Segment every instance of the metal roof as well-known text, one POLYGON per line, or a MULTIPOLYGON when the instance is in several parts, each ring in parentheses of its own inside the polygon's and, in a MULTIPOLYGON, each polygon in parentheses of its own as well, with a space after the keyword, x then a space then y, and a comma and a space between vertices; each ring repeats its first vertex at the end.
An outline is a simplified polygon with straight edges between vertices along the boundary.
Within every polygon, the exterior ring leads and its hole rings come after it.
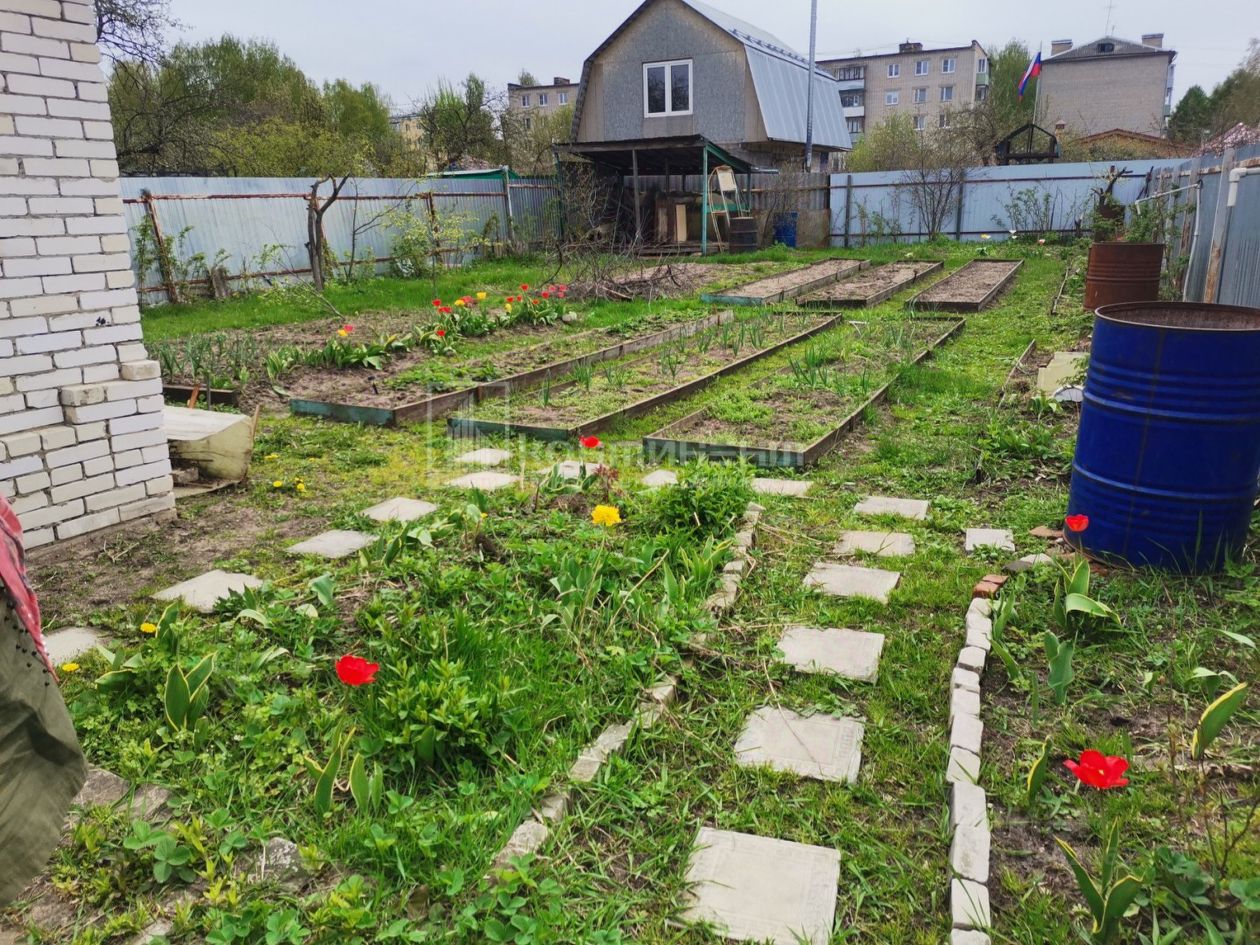
MULTIPOLYGON (((771 34, 697 0, 681 1, 715 25, 729 33, 744 45, 768 139, 802 144, 806 137, 807 87, 808 60, 771 34)), ((824 148, 851 149, 852 145, 839 95, 840 85, 833 75, 815 67, 814 76, 814 144, 824 148)))
POLYGON ((1111 36, 1105 36, 1093 41, 1077 45, 1057 55, 1047 58, 1044 62, 1057 62, 1088 59, 1118 57, 1140 55, 1162 55, 1175 56, 1175 52, 1171 49, 1149 46, 1111 36), (1112 52, 1098 52, 1098 46, 1103 43, 1111 43, 1114 48, 1112 52))

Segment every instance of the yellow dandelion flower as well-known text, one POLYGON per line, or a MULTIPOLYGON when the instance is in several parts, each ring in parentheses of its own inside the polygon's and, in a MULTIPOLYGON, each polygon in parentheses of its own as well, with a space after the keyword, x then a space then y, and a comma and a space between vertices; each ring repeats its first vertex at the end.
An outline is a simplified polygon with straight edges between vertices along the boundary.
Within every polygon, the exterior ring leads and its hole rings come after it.
POLYGON ((484 521, 484 519, 488 518, 488 513, 482 512, 481 517, 484 521))
POLYGON ((980 235, 980 239, 986 241, 990 239, 990 235, 986 233, 987 234, 982 234, 980 235))
POLYGON ((284 484, 283 480, 276 480, 272 483, 274 488, 278 489, 283 488, 284 484))
POLYGON ((145 622, 140 625, 139 629, 141 633, 148 635, 156 634, 158 629, 157 625, 150 622, 145 622))
POLYGON ((466 304, 462 298, 455 300, 453 304, 457 307, 464 307, 466 304))
POLYGON ((618 508, 614 506, 602 505, 598 505, 592 512, 592 520, 593 524, 611 528, 611 527, 621 523, 622 521, 618 508))
POLYGON ((275 453, 270 453, 263 458, 268 461, 273 461, 279 459, 279 454, 275 453))
POLYGON ((480 291, 476 293, 476 298, 480 301, 484 301, 488 297, 488 293, 484 291, 480 291))
POLYGON ((59 668, 63 673, 70 674, 77 673, 80 669, 80 664, 72 661, 61 664, 59 668))
POLYGON ((344 338, 349 336, 349 332, 343 328, 337 330, 337 336, 344 338))
POLYGON ((298 482, 295 487, 296 491, 300 493, 305 491, 306 487, 304 483, 298 482))
POLYGON ((513 309, 512 303, 505 303, 505 311, 510 315, 513 309))

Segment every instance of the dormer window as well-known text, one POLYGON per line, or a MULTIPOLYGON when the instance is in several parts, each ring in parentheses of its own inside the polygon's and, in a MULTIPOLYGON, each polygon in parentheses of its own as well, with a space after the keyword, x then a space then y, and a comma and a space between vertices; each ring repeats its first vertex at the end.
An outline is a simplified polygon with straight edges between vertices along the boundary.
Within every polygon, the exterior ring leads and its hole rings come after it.
POLYGON ((1100 42, 1097 47, 1099 53, 1111 53, 1115 51, 1115 44, 1111 42, 1100 42))

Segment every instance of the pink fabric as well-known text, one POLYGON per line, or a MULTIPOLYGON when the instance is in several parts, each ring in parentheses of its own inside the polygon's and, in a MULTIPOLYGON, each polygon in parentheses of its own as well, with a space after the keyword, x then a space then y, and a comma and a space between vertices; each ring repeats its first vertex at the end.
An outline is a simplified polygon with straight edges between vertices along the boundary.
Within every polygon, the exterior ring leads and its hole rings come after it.
POLYGON ((41 632, 41 623, 38 602, 26 576, 21 524, 4 496, 0 496, 0 584, 7 593, 18 617, 31 635, 36 649, 51 673, 55 672, 50 662, 41 632))

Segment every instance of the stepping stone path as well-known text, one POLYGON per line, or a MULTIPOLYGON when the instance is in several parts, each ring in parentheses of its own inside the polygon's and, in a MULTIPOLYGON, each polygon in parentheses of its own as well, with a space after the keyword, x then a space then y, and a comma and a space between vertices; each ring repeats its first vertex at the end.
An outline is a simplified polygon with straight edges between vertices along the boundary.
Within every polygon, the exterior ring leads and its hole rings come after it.
POLYGON ((883 557, 909 557, 915 553, 916 547, 913 537, 907 533, 893 532, 845 531, 833 551, 833 555, 840 557, 848 557, 861 553, 868 553, 883 557))
POLYGON ((665 486, 677 485, 678 477, 677 473, 671 470, 656 470, 643 477, 642 484, 649 488, 659 488, 665 486))
POLYGON ((831 939, 839 879, 840 853, 833 849, 703 827, 699 829, 686 877, 687 884, 685 920, 692 923, 709 923, 732 939, 790 945, 826 945, 831 939))
POLYGON ((376 522, 410 522, 418 520, 436 511, 437 506, 426 501, 403 497, 395 497, 364 510, 363 514, 376 522))
POLYGON ((753 491, 759 494, 765 495, 799 497, 805 496, 812 485, 812 481, 768 478, 754 478, 752 482, 753 491))
POLYGON ((576 460, 567 460, 556 464, 551 469, 563 478, 569 480, 578 480, 585 476, 596 475, 604 469, 603 464, 596 462, 588 462, 576 460))
POLYGON ((767 766, 777 771, 794 773, 812 779, 853 783, 857 778, 861 756, 861 746, 864 728, 858 720, 825 715, 803 716, 788 710, 767 706, 756 710, 749 718, 735 746, 736 762, 745 767, 767 766))
POLYGON ((805 587, 815 588, 829 595, 846 598, 859 597, 887 603, 891 592, 899 583, 900 573, 880 569, 857 567, 818 560, 804 580, 805 587))
POLYGON ((477 489, 488 492, 518 485, 519 481, 516 476, 488 471, 468 474, 448 482, 445 487, 459 489, 477 489))
POLYGON ((346 557, 374 543, 377 539, 376 535, 350 530, 330 530, 289 547, 286 552, 292 555, 306 555, 322 557, 335 560, 346 557))
POLYGON ((1007 529, 977 528, 967 528, 965 534, 965 550, 970 553, 984 547, 990 547, 1005 551, 1013 552, 1016 550, 1012 532, 1007 529))
POLYGON ((104 633, 100 629, 91 627, 68 627, 47 634, 44 640, 49 659, 55 665, 71 662, 96 647, 105 643, 104 633))
POLYGON ((922 500, 877 496, 869 496, 860 501, 855 507, 854 511, 858 514, 865 515, 893 515, 913 520, 926 520, 931 505, 927 500, 922 500))
POLYGON ((804 673, 833 675, 873 683, 877 679, 878 664, 885 637, 881 634, 842 629, 825 629, 789 624, 778 643, 778 649, 784 653, 783 662, 804 673))
POLYGON ((263 581, 251 575, 224 571, 216 569, 153 594, 153 598, 159 601, 181 601, 190 608, 203 613, 211 613, 218 602, 247 588, 256 588, 262 585, 263 581))
POLYGON ((493 448, 480 448, 456 457, 456 462, 465 464, 487 466, 496 466, 500 465, 511 457, 510 451, 493 448))

